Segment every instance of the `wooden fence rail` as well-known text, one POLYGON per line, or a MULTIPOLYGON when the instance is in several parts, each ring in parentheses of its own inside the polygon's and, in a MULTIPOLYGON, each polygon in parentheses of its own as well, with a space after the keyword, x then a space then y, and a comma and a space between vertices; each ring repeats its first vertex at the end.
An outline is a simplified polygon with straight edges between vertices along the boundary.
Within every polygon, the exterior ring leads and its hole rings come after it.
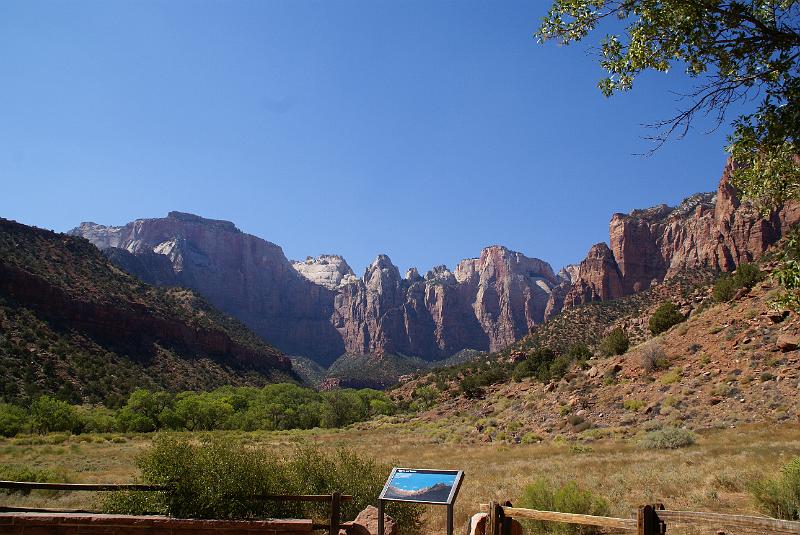
MULTIPOLYGON (((89 484, 6 481, 0 480, 0 489, 5 489, 22 491, 39 490, 64 491, 82 491, 95 492, 122 491, 165 492, 170 490, 168 486, 137 484, 89 484)), ((341 515, 341 502, 353 500, 353 495, 344 495, 338 492, 327 495, 249 495, 244 498, 255 500, 298 502, 330 502, 329 522, 325 524, 314 524, 314 529, 326 529, 333 533, 337 533, 342 524, 341 515)), ((10 507, 0 506, 0 511, 7 512, 75 513, 88 513, 91 511, 42 508, 10 507)))
POLYGON ((635 518, 618 518, 535 510, 501 505, 495 502, 481 505, 481 510, 489 514, 486 535, 504 535, 510 532, 510 519, 522 519, 583 525, 629 531, 634 531, 639 535, 664 535, 670 525, 695 526, 710 528, 714 534, 737 533, 748 533, 764 535, 800 535, 800 522, 761 517, 702 512, 665 510, 662 504, 645 505, 639 508, 635 518))

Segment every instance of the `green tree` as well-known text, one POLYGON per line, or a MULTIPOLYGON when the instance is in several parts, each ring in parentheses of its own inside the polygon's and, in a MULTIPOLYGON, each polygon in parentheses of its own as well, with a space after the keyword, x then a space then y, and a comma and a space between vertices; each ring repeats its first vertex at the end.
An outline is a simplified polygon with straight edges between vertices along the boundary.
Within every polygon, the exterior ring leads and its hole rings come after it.
POLYGON ((57 432, 79 432, 80 422, 76 410, 73 406, 66 402, 44 395, 37 399, 31 406, 31 420, 34 429, 40 433, 57 432))
POLYGON ((28 414, 20 407, 5 403, 0 403, 0 436, 11 437, 16 435, 28 426, 28 414))
POLYGON ((629 344, 629 339, 621 327, 616 327, 603 339, 600 345, 600 351, 607 356, 620 355, 624 354, 628 350, 629 344))
POLYGON ((758 109, 735 119, 728 149, 737 164, 733 175, 734 185, 767 210, 786 199, 800 197, 800 141, 800 1, 791 0, 555 0, 537 32, 540 41, 556 40, 564 45, 579 41, 596 31, 610 32, 601 40, 599 60, 608 75, 597 84, 605 96, 630 90, 639 74, 651 70, 665 72, 679 68, 697 81, 685 100, 686 104, 677 114, 654 125, 659 129, 654 139, 662 144, 672 135, 683 136, 697 114, 712 115, 720 126, 726 119, 726 113, 732 105, 757 101, 758 109))
POLYGON ((416 388, 412 394, 414 401, 412 405, 416 410, 426 410, 434 406, 439 396, 439 391, 433 386, 429 385, 425 385, 416 388))
POLYGON ((233 413, 233 408, 228 402, 211 393, 184 392, 177 395, 174 409, 177 420, 189 431, 222 429, 233 413))
POLYGON ((673 302, 666 301, 658 307, 649 320, 649 329, 654 336, 666 331, 673 326, 684 321, 685 317, 680 312, 677 306, 673 302))

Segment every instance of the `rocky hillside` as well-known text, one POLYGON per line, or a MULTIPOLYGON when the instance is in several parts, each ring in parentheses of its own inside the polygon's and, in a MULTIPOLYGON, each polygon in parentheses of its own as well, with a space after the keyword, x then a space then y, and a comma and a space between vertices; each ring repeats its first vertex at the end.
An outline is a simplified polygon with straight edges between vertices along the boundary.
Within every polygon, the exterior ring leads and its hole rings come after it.
MULTIPOLYGON (((800 387, 800 315, 777 311, 769 304, 776 290, 769 278, 748 291, 739 291, 733 301, 695 308, 688 320, 653 338, 639 337, 640 342, 621 356, 603 357, 596 354, 582 365, 573 365, 561 379, 545 382, 532 378, 509 380, 487 387, 478 399, 465 397, 458 387, 458 376, 430 375, 407 382, 395 390, 393 395, 398 399, 413 400, 422 385, 434 389, 438 398, 433 408, 420 414, 419 419, 430 423, 435 432, 472 441, 519 441, 561 436, 587 440, 612 435, 628 435, 665 426, 685 426, 690 428, 729 427, 744 423, 778 421, 797 422, 800 418, 800 402, 796 393, 800 387)), ((686 308, 691 303, 710 302, 710 287, 698 288, 682 302, 686 308)), ((640 316, 646 322, 655 307, 643 307, 640 316)), ((648 293, 620 300, 640 299, 648 293)), ((632 319, 626 316, 619 319, 623 323, 632 319)), ((513 353, 503 358, 515 358, 513 353)))
POLYGON ((22 401, 41 393, 57 393, 73 401, 108 402, 112 404, 136 386, 161 387, 173 390, 196 388, 208 389, 225 384, 260 384, 293 378, 289 359, 234 320, 221 314, 189 290, 154 288, 121 271, 86 240, 39 229, 0 218, 0 399, 22 401))
POLYGON ((290 263, 279 246, 240 231, 230 222, 212 220, 173 211, 165 218, 137 220, 122 227, 109 227, 85 222, 71 232, 86 238, 105 251, 118 266, 148 282, 161 285, 178 285, 196 290, 216 306, 235 317, 287 353, 310 357, 326 366, 342 355, 400 354, 430 360, 444 359, 465 349, 498 350, 519 339, 554 310, 548 310, 551 290, 562 282, 547 263, 498 246, 486 247, 477 258, 461 261, 452 272, 442 265, 421 276, 414 268, 403 276, 387 256, 380 254, 359 279, 342 258, 332 254, 290 263))

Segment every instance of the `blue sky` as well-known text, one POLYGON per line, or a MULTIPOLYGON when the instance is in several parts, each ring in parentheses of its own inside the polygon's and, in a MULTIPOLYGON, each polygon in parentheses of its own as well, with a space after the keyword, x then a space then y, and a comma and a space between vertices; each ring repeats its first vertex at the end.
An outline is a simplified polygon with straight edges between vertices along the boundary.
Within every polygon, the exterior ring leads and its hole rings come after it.
POLYGON ((670 144, 651 157, 635 156, 649 148, 642 125, 669 116, 677 107, 673 93, 689 87, 679 72, 644 76, 633 92, 606 100, 595 87, 603 72, 584 46, 537 45, 533 35, 548 2, 444 0, 60 1, 4 0, 0 12, 0 216, 62 232, 85 220, 115 225, 176 210, 234 221, 240 228, 281 245, 290 259, 325 253, 341 253, 359 275, 377 254, 386 252, 401 269, 416 265, 421 271, 477 255, 483 246, 501 244, 559 266, 581 260, 592 244, 606 239, 610 214, 664 202, 672 204, 693 192, 713 190, 724 166, 727 127, 706 136, 702 122, 685 140, 670 144))

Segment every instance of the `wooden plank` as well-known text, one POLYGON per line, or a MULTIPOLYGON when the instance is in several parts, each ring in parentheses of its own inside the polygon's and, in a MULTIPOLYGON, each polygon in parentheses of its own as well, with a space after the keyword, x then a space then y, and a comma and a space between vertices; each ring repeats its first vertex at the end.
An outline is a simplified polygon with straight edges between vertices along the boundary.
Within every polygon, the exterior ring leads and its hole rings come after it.
MULTIPOLYGON (((332 498, 332 495, 257 495, 250 498, 256 499, 274 501, 289 501, 312 502, 331 502, 332 498)), ((340 501, 351 501, 354 497, 351 495, 339 495, 340 501)))
MULTIPOLYGON (((0 481, 0 488, 19 490, 45 490, 68 491, 120 491, 124 490, 137 491, 168 491, 169 487, 156 485, 134 484, 91 484, 69 483, 24 482, 16 481, 0 481)), ((259 500, 280 501, 325 502, 331 502, 332 495, 254 495, 245 497, 259 500)), ((340 495, 340 501, 349 501, 353 500, 353 495, 340 495)))
POLYGON ((512 507, 502 507, 502 510, 505 515, 514 518, 522 518, 534 520, 549 521, 611 528, 627 530, 637 530, 637 523, 636 519, 628 519, 577 514, 546 511, 512 507))
POLYGON ((787 534, 795 534, 800 535, 800 522, 783 520, 761 517, 703 512, 682 511, 658 511, 659 518, 667 523, 696 524, 713 524, 717 527, 726 528, 745 529, 749 531, 764 533, 787 534))
POLYGON ((166 487, 155 485, 127 484, 93 484, 59 483, 29 482, 10 481, 0 481, 0 488, 19 490, 51 490, 74 491, 117 491, 122 490, 145 491, 162 491, 167 489, 166 487))

